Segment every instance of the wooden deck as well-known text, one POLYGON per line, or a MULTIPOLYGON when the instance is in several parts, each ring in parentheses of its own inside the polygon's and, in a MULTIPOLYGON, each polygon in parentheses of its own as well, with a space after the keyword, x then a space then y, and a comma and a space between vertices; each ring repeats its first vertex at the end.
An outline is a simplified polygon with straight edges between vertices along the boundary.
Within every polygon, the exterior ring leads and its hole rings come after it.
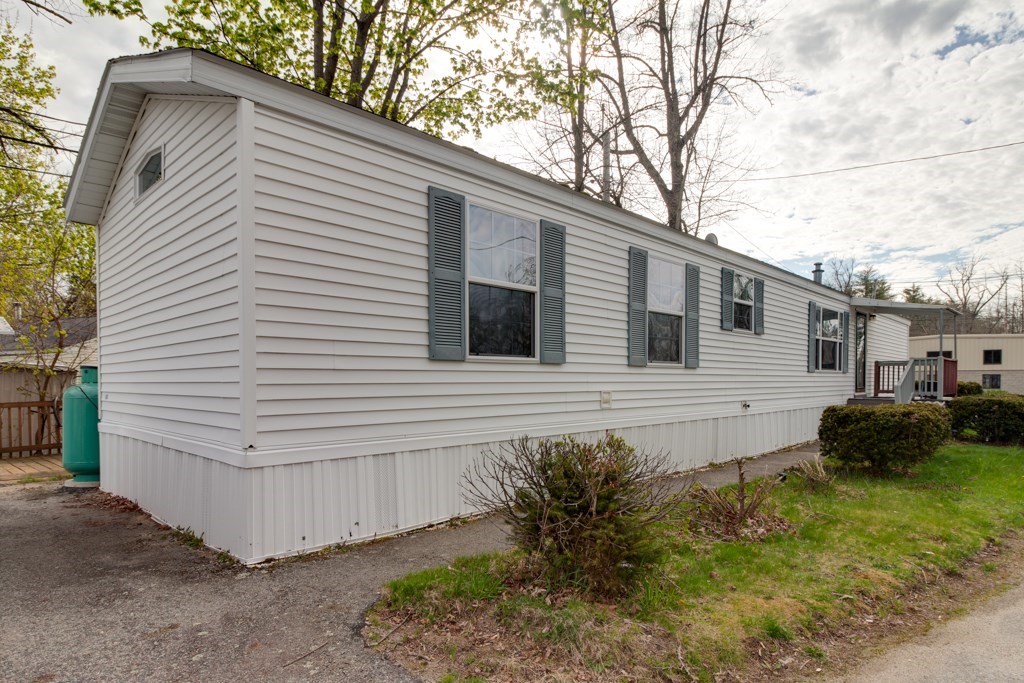
POLYGON ((17 483, 31 479, 43 481, 56 477, 65 478, 72 476, 62 467, 62 457, 58 455, 41 455, 28 457, 4 459, 0 460, 0 485, 17 483))

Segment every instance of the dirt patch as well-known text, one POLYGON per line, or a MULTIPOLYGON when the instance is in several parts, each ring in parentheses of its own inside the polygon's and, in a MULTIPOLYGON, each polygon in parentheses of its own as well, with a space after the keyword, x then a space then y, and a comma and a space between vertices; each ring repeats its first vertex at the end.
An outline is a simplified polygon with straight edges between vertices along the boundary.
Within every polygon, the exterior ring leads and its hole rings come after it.
MULTIPOLYGON (((374 610, 362 634, 367 642, 405 668, 431 681, 448 674, 465 677, 481 677, 500 683, 528 680, 563 681, 655 681, 696 679, 700 676, 687 660, 679 639, 658 624, 644 623, 614 613, 615 605, 598 606, 596 617, 567 619, 561 627, 572 632, 552 633, 560 627, 547 615, 531 623, 528 609, 520 611, 514 624, 508 625, 492 604, 479 604, 452 612, 433 622, 408 610, 374 610), (601 619, 602 613, 616 618, 601 619)), ((985 548, 954 573, 922 573, 912 587, 900 587, 886 574, 885 589, 875 593, 882 599, 861 595, 837 596, 850 601, 851 616, 833 623, 817 623, 810 634, 797 634, 789 641, 748 639, 740 645, 751 663, 747 668, 719 671, 715 681, 800 681, 836 677, 870 657, 927 631, 934 625, 962 613, 1017 583, 1024 574, 1024 539, 1013 534, 985 548)), ((880 577, 863 576, 874 581, 880 577)))

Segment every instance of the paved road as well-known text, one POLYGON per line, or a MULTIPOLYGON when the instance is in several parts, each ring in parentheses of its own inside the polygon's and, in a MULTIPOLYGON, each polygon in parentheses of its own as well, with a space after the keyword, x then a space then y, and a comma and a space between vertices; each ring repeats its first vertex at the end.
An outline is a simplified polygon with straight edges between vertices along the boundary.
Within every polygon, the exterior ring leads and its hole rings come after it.
MULTIPOLYGON (((413 677, 363 646, 360 631, 365 610, 377 599, 383 583, 418 569, 441 565, 458 556, 503 548, 503 531, 488 519, 360 546, 316 560, 275 563, 269 570, 225 569, 209 554, 186 548, 143 514, 102 509, 82 504, 97 493, 63 494, 55 482, 28 486, 0 486, 0 681, 36 681, 40 683, 108 681, 330 681, 343 674, 348 681, 410 681, 413 677)), ((747 466, 751 477, 777 472, 816 452, 811 448, 767 456, 747 466)), ((734 466, 702 472, 698 479, 711 487, 735 481, 734 466)))
POLYGON ((1003 683, 1024 681, 1024 586, 1020 586, 990 600, 967 615, 935 628, 926 635, 900 646, 869 662, 856 672, 842 679, 840 683, 1003 683))

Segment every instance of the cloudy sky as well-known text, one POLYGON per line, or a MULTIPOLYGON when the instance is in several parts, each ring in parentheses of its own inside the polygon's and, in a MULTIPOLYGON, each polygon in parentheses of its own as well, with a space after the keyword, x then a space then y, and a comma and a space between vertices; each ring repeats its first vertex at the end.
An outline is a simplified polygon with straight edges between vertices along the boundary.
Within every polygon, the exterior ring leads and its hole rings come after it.
MULTIPOLYGON (((1024 0, 766 0, 766 14, 774 17, 761 43, 793 87, 755 115, 736 120, 738 138, 756 169, 740 187, 753 208, 714 229, 722 244, 805 275, 816 261, 838 256, 877 266, 899 289, 913 282, 934 283, 956 259, 977 255, 983 259, 985 273, 1013 265, 1024 258, 1024 144, 982 152, 846 172, 776 180, 757 180, 1024 142, 1024 0)), ((58 25, 17 9, 18 0, 0 0, 20 28, 33 34, 41 60, 56 65, 61 94, 51 114, 83 123, 87 118, 106 59, 142 51, 136 39, 145 27, 108 18, 76 16, 72 27, 58 25)), ((520 156, 489 138, 487 142, 462 141, 504 160, 520 156)))

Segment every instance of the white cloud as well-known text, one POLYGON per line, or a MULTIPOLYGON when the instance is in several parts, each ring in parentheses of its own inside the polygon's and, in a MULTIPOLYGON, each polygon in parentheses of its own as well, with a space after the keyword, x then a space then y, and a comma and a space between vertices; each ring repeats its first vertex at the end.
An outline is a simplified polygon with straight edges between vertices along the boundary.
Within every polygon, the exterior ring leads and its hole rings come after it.
MULTIPOLYGON (((1019 123, 1024 117, 1024 40, 1005 28, 1016 20, 1005 4, 953 2, 938 3, 910 1, 792 3, 780 9, 765 45, 800 89, 744 124, 742 136, 764 169, 751 177, 783 176, 1002 144, 1024 139, 1019 123), (942 56, 936 53, 966 36, 987 35, 986 40, 959 45, 942 56)), ((990 271, 1024 257, 1024 185, 1017 179, 1024 160, 1024 145, 993 151, 809 178, 743 183, 750 202, 769 214, 745 213, 732 222, 739 231, 791 268, 806 273, 811 262, 832 256, 850 257, 875 265, 895 282, 934 281, 958 255, 975 253, 986 259, 990 271)))
MULTIPOLYGON (((759 169, 752 177, 780 176, 995 145, 1024 139, 1024 34, 1019 17, 1024 17, 1024 0, 766 0, 766 14, 776 16, 762 43, 788 78, 801 86, 742 124, 738 136, 759 169)), ((852 257, 874 265, 896 282, 933 281, 958 254, 978 253, 990 271, 1024 257, 1024 186, 1019 177, 1024 161, 1024 145, 1001 150, 810 178, 740 184, 755 208, 714 229, 723 244, 763 259, 764 254, 734 232, 733 228, 794 271, 807 275, 813 262, 833 256, 852 257)), ((107 59, 142 52, 137 37, 147 31, 142 23, 82 15, 69 27, 37 19, 27 22, 23 12, 19 24, 33 34, 42 61, 57 65, 60 94, 51 114, 76 121, 86 121, 107 59)), ((500 158, 520 158, 516 151, 493 142, 503 136, 495 135, 469 145, 500 158)), ((160 3, 146 2, 147 9, 159 11, 160 3)))

